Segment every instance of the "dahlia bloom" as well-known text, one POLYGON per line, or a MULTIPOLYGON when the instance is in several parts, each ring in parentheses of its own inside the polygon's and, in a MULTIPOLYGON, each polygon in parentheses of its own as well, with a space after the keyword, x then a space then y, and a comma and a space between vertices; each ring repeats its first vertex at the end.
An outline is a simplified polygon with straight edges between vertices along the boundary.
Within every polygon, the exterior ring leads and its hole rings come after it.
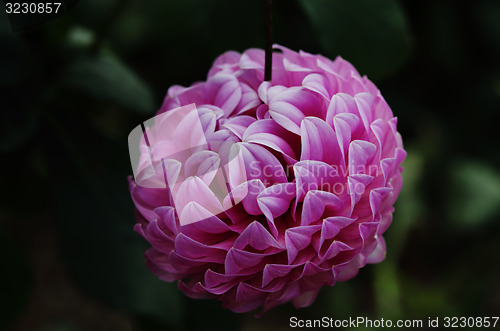
POLYGON ((198 82, 189 87, 174 86, 170 88, 157 117, 130 138, 131 149, 138 149, 137 157, 133 157, 134 179, 129 179, 131 195, 136 207, 137 223, 134 229, 153 246, 145 254, 148 268, 163 281, 178 281, 178 287, 188 296, 194 298, 218 298, 225 307, 239 313, 261 308, 263 312, 290 300, 296 308, 312 305, 321 287, 350 279, 366 264, 379 262, 385 258, 385 243, 382 235, 392 221, 393 206, 402 185, 401 164, 406 155, 396 126, 397 120, 376 86, 365 77, 361 77, 351 64, 339 57, 332 61, 320 55, 294 51, 275 45, 281 52, 273 54, 272 82, 264 81, 264 50, 250 49, 242 54, 230 51, 216 58, 205 82, 198 82))

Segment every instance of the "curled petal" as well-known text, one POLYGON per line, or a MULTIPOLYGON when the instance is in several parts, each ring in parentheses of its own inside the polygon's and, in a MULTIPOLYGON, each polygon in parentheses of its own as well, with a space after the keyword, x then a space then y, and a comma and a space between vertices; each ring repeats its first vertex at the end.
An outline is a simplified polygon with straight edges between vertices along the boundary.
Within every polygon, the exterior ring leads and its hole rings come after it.
POLYGON ((237 145, 241 148, 241 155, 244 161, 244 167, 247 179, 259 179, 267 186, 271 184, 282 183, 288 182, 287 181, 286 175, 282 165, 274 155, 262 146, 252 143, 241 143, 237 145))
POLYGON ((258 221, 254 221, 243 231, 235 242, 234 245, 235 248, 244 249, 248 245, 258 250, 264 250, 273 247, 281 249, 284 249, 268 231, 258 221))
POLYGON ((343 157, 334 131, 326 122, 320 119, 312 117, 306 117, 301 123, 300 131, 301 130, 302 145, 301 160, 313 160, 322 161, 328 164, 335 165, 340 165, 343 161, 343 157))
POLYGON ((256 121, 253 117, 247 116, 238 116, 230 119, 224 122, 223 126, 235 134, 239 139, 243 139, 243 137, 244 133, 251 124, 256 122, 256 121))
POLYGON ((233 248, 228 251, 224 264, 225 266, 225 272, 229 274, 243 274, 242 270, 249 269, 255 269, 251 272, 255 272, 263 268, 259 264, 264 260, 267 255, 259 253, 255 253, 246 251, 239 249, 233 248))
POLYGON ((297 158, 295 152, 291 146, 290 142, 297 141, 296 136, 292 134, 279 125, 272 119, 255 121, 253 124, 248 127, 243 136, 243 141, 261 144, 271 148, 296 160, 297 158))
POLYGON ((208 74, 208 78, 213 76, 220 72, 227 73, 234 73, 235 69, 239 69, 238 65, 241 57, 240 53, 233 51, 228 51, 221 55, 214 61, 213 65, 208 74))
POLYGON ((293 167, 296 180, 296 195, 297 201, 302 202, 307 192, 313 190, 323 190, 329 192, 333 192, 340 186, 342 186, 341 182, 344 177, 342 171, 323 162, 317 161, 305 161, 305 160, 296 163, 293 167))
POLYGON ((206 87, 206 94, 212 96, 212 103, 223 110, 225 115, 228 116, 233 112, 240 102, 242 97, 243 92, 239 82, 234 76, 222 73, 218 73, 207 81, 206 87))
POLYGON ((365 141, 360 140, 352 141, 349 147, 349 162, 348 160, 349 175, 370 173, 369 166, 373 159, 377 150, 376 146, 372 143, 365 141))
POLYGON ((313 116, 325 119, 325 114, 322 105, 323 102, 318 94, 301 87, 292 87, 285 90, 272 98, 269 103, 269 111, 272 118, 280 125, 292 132, 300 135, 300 124, 306 116, 313 116))
POLYGON ((303 226, 291 228, 285 231, 285 240, 287 251, 288 259, 288 263, 292 264, 298 255, 299 251, 309 246, 312 236, 322 228, 318 225, 312 225, 310 226, 303 226))

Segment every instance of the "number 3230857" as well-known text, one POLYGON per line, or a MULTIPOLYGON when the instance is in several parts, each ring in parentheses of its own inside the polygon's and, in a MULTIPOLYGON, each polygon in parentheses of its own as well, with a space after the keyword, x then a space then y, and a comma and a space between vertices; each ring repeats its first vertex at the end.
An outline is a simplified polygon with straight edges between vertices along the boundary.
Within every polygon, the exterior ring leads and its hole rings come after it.
POLYGON ((59 9, 60 9, 61 3, 55 3, 48 2, 50 3, 6 3, 6 13, 9 14, 36 14, 34 13, 45 14, 58 13, 59 9))

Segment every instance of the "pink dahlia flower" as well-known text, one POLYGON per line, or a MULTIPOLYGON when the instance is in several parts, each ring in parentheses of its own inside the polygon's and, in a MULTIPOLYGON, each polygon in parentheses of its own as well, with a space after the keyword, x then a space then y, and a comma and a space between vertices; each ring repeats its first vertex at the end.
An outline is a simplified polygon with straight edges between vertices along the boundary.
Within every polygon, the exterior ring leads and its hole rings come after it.
POLYGON ((350 279, 366 264, 379 262, 385 258, 385 244, 382 235, 392 221, 393 206, 402 185, 401 164, 406 155, 396 126, 397 120, 376 86, 365 77, 361 77, 351 64, 339 57, 334 62, 322 56, 276 47, 282 52, 273 54, 272 82, 264 81, 264 50, 250 49, 242 54, 230 51, 216 58, 205 82, 198 82, 189 87, 171 86, 156 119, 130 141, 132 150, 138 147, 139 153, 133 160, 135 180, 130 179, 130 191, 136 207, 138 223, 134 229, 153 246, 146 252, 147 265, 161 280, 178 282, 178 287, 191 298, 218 298, 225 307, 239 313, 262 307, 264 311, 291 300, 296 308, 310 305, 315 299, 321 287, 350 279))

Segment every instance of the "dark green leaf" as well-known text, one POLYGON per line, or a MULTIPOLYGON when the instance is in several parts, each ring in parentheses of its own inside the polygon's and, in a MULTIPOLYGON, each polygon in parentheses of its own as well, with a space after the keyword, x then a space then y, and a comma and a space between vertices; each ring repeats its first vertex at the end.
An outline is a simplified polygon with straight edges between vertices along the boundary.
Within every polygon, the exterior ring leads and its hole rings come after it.
POLYGON ((500 209, 500 175, 492 168, 486 164, 468 161, 457 162, 451 171, 451 180, 450 193, 448 201, 448 210, 450 218, 454 225, 469 228, 477 227, 485 224, 486 222, 496 220, 495 217, 500 209))
POLYGON ((93 56, 81 58, 70 64, 64 74, 62 79, 64 84, 83 91, 92 96, 124 107, 141 113, 148 114, 153 113, 156 109, 154 98, 151 90, 145 82, 141 80, 138 76, 119 60, 107 54, 101 54, 93 56))
POLYGON ((410 43, 409 32, 404 13, 396 0, 375 1, 371 0, 298 0, 304 9, 315 28, 321 43, 328 56, 333 57, 340 55, 353 64, 362 74, 366 74, 371 78, 380 78, 393 72, 403 64, 410 54, 410 43))

